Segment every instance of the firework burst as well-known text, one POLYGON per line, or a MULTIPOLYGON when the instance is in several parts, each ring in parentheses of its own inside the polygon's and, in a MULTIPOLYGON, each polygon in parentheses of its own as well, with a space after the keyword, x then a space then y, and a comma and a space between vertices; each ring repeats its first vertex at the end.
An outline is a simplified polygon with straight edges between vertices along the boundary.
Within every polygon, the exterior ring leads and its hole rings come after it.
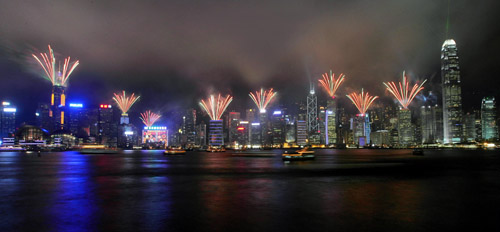
POLYGON ((407 77, 406 76, 405 71, 403 71, 403 82, 399 82, 399 88, 398 90, 398 85, 394 82, 383 83, 387 88, 387 89, 399 102, 404 109, 407 109, 409 105, 420 91, 424 89, 423 85, 426 81, 425 79, 420 85, 416 84, 410 89, 412 90, 409 89, 410 85, 407 77))
POLYGON ((333 75, 332 70, 330 70, 330 74, 328 76, 328 73, 325 73, 321 76, 323 77, 322 81, 321 78, 319 81, 320 83, 331 98, 335 98, 335 94, 340 85, 343 83, 345 75, 343 74, 339 74, 341 75, 337 78, 339 79, 335 79, 334 74, 333 75))
POLYGON ((129 96, 127 98, 125 90, 124 92, 123 90, 121 95, 116 93, 114 93, 114 95, 113 100, 115 101, 122 112, 122 115, 127 115, 127 113, 131 107, 140 97, 141 96, 135 96, 135 94, 133 93, 129 96))
POLYGON ((368 92, 365 93, 363 89, 362 89, 360 94, 354 92, 348 95, 346 95, 353 103, 359 111, 361 115, 364 115, 374 100, 378 98, 378 96, 370 96, 368 92))
POLYGON ((140 117, 142 121, 147 127, 151 127, 161 116, 161 115, 154 113, 149 110, 145 111, 147 112, 141 113, 141 117, 140 117))
POLYGON ((227 95, 224 99, 219 93, 217 99, 215 99, 214 95, 212 95, 205 101, 206 100, 201 100, 200 105, 203 110, 205 110, 211 119, 212 120, 220 120, 221 117, 224 112, 233 99, 233 97, 229 95, 227 95))
POLYGON ((74 70, 79 64, 78 60, 72 63, 71 64, 71 59, 69 56, 65 59, 62 68, 61 72, 60 66, 57 72, 55 67, 56 61, 53 50, 50 45, 48 45, 49 53, 40 53, 41 60, 35 54, 31 54, 41 66, 45 73, 45 78, 51 81, 52 85, 57 86, 67 86, 67 82, 71 74, 74 70))
POLYGON ((276 95, 278 93, 274 92, 273 93, 273 88, 270 89, 265 91, 261 87, 260 91, 256 91, 255 94, 252 92, 249 94, 250 98, 251 98, 262 113, 265 112, 268 105, 271 101, 276 95))

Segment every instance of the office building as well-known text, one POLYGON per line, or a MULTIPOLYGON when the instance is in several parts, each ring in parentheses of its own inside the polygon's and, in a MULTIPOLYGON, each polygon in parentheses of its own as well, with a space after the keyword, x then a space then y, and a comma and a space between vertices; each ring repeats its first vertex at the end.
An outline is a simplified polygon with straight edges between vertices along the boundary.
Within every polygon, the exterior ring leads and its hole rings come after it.
POLYGON ((13 137, 16 130, 16 116, 17 108, 9 102, 5 101, 3 101, 0 110, 0 139, 9 137, 13 137))
POLYGON ((494 97, 486 97, 482 99, 481 110, 481 119, 482 135, 482 139, 486 141, 494 141, 498 139, 498 132, 496 112, 496 102, 494 97))
POLYGON ((398 142, 400 146, 405 147, 413 144, 414 142, 414 127, 412 123, 411 122, 411 111, 408 109, 403 108, 399 110, 398 115, 398 130, 399 140, 398 142))
POLYGON ((458 52, 455 40, 449 39, 443 43, 441 51, 441 65, 442 87, 443 113, 443 127, 444 143, 461 143, 463 136, 462 103, 460 72, 458 52))

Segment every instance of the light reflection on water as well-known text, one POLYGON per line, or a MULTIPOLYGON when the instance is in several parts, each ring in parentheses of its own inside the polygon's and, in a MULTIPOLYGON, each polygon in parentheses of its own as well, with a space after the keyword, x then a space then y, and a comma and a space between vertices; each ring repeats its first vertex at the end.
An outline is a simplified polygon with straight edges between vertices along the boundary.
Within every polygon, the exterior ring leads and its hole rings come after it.
POLYGON ((182 156, 165 156, 160 152, 130 152, 113 155, 82 155, 75 152, 55 153, 45 153, 40 157, 19 153, 0 153, 0 208, 3 217, 0 225, 9 231, 27 230, 48 231, 81 231, 98 230, 107 231, 210 230, 215 231, 268 230, 348 230, 355 228, 359 230, 412 231, 428 228, 458 228, 479 218, 492 224, 498 212, 494 206, 500 199, 497 188, 493 188, 498 175, 499 160, 495 155, 464 155, 468 159, 456 158, 450 153, 436 151, 436 155, 430 154, 425 157, 413 157, 403 150, 389 151, 349 150, 324 150, 315 161, 283 163, 278 155, 269 157, 234 157, 229 153, 188 153, 182 156), (453 162, 452 169, 447 171, 448 162, 453 162), (466 165, 474 165, 473 174, 466 165), (444 161, 443 166, 432 167, 444 161))

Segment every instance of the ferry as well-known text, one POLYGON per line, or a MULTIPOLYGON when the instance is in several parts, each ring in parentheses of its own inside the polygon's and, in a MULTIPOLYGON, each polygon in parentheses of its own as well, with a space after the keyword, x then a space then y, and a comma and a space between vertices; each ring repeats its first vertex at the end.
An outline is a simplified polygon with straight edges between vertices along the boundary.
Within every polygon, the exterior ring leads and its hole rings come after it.
POLYGON ((106 145, 94 144, 88 144, 84 145, 78 146, 76 150, 81 154, 114 154, 119 153, 119 150, 115 148, 111 148, 104 146, 106 145))
POLYGON ((293 153, 289 153, 285 151, 286 152, 282 154, 282 159, 285 161, 305 160, 311 160, 315 158, 315 152, 311 150, 310 151, 307 147, 300 150, 298 150, 293 153))
POLYGON ((216 146, 212 147, 213 146, 209 147, 208 146, 207 152, 224 152, 226 151, 224 147, 214 147, 216 146))
POLYGON ((27 149, 23 147, 17 146, 4 146, 0 147, 0 152, 19 152, 26 151, 27 149))
POLYGON ((164 154, 167 155, 184 155, 186 152, 187 151, 183 149, 180 147, 174 147, 170 148, 164 151, 164 154))

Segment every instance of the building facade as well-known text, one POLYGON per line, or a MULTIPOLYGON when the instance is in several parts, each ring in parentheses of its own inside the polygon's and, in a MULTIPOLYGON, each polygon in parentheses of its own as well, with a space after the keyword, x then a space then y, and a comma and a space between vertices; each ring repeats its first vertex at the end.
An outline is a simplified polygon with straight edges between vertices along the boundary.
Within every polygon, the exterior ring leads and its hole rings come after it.
POLYGON ((441 65, 442 87, 443 113, 443 127, 444 143, 460 143, 463 139, 463 129, 461 85, 460 74, 459 60, 457 47, 455 41, 450 38, 443 43, 441 51, 441 65))
POLYGON ((486 97, 482 99, 481 110, 481 119, 482 135, 482 139, 486 141, 494 141, 498 139, 498 128, 496 122, 497 124, 496 118, 497 120, 496 113, 496 102, 494 97, 486 97))

